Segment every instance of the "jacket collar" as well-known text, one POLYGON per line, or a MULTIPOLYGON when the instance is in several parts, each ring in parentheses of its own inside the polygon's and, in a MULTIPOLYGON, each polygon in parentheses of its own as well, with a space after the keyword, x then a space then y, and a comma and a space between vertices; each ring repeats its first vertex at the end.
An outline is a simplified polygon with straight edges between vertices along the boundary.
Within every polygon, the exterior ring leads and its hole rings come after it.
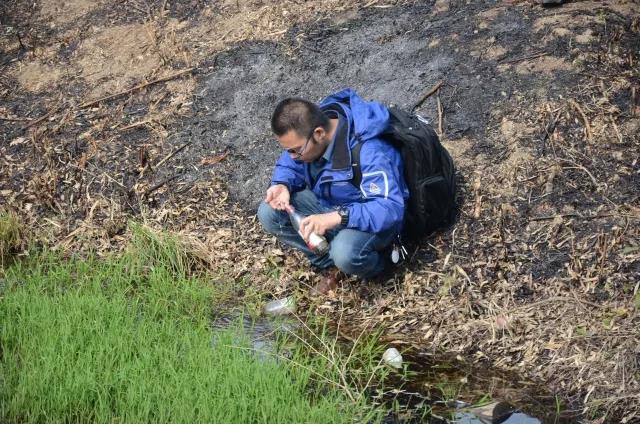
POLYGON ((349 136, 351 124, 342 105, 334 103, 322 108, 325 112, 331 110, 340 114, 345 120, 344 125, 338 125, 333 142, 333 150, 331 156, 331 169, 334 171, 343 171, 351 168, 351 152, 349 140, 349 136))

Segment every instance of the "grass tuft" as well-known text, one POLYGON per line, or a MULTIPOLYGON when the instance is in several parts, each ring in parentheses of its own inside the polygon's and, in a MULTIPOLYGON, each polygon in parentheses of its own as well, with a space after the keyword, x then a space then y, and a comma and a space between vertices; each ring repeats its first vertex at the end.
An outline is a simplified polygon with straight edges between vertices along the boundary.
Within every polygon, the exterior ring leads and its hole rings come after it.
POLYGON ((0 211, 0 269, 4 269, 10 262, 13 255, 19 251, 25 245, 24 235, 24 231, 18 218, 14 213, 5 211, 0 211))
POLYGON ((28 422, 52 421, 73 422, 214 422, 237 423, 255 422, 288 423, 294 422, 343 423, 376 416, 361 400, 354 402, 339 388, 327 383, 332 376, 326 363, 315 355, 296 350, 290 359, 264 360, 254 353, 247 337, 239 333, 240 326, 213 334, 210 324, 212 307, 224 297, 216 286, 188 274, 193 264, 179 241, 139 227, 134 229, 134 240, 124 254, 103 259, 92 257, 65 259, 60 253, 46 252, 33 255, 7 268, 5 283, 0 288, 0 415, 9 421, 28 422))

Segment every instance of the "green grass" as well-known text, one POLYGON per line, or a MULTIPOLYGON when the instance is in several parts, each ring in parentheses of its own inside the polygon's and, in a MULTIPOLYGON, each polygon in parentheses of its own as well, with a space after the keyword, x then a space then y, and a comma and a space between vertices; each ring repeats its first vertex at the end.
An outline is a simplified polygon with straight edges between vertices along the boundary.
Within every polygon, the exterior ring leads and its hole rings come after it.
POLYGON ((52 252, 35 254, 5 270, 5 281, 0 284, 0 418, 21 422, 120 422, 329 423, 350 422, 378 417, 361 399, 354 400, 333 382, 336 375, 323 357, 303 349, 295 349, 293 357, 286 360, 260 360, 252 352, 248 341, 230 330, 213 335, 210 326, 212 307, 228 297, 228 289, 188 275, 192 263, 177 241, 134 227, 134 240, 126 253, 105 259, 91 257, 66 259, 52 252))

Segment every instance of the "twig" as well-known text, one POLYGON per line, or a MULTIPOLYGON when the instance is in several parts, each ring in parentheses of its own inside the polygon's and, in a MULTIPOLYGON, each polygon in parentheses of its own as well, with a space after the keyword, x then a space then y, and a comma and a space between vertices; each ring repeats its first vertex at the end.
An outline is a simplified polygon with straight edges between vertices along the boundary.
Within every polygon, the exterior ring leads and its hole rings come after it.
MULTIPOLYGON (((522 61, 524 61, 536 58, 550 54, 547 52, 541 52, 528 56, 522 57, 505 61, 502 63, 509 64, 516 63, 522 61)), ((502 60, 498 60, 499 63, 502 60)))
POLYGON ((124 127, 120 128, 120 131, 123 131, 141 126, 147 124, 149 124, 153 121, 146 119, 145 120, 139 121, 137 121, 124 127))
POLYGON ((39 123, 48 118, 62 109, 62 107, 57 107, 40 117, 21 128, 21 130, 25 130, 39 123))
POLYGON ((178 173, 166 178, 160 182, 156 184, 147 190, 145 191, 144 196, 147 196, 160 188, 175 179, 181 176, 183 174, 179 173, 178 173))
POLYGON ((556 125, 559 118, 562 112, 562 108, 558 108, 558 109, 555 115, 545 128, 545 132, 542 141, 542 154, 545 155, 546 153, 546 141, 555 130, 556 125))
POLYGON ((442 80, 435 85, 427 92, 416 102, 412 108, 412 112, 414 110, 421 105, 422 105, 423 102, 437 91, 438 91, 443 84, 444 84, 444 80, 442 80))
POLYGON ((9 121, 14 121, 18 122, 23 121, 31 121, 32 118, 18 118, 20 117, 14 118, 10 117, 0 116, 0 120, 9 121))
POLYGON ((20 36, 19 32, 16 32, 16 34, 20 47, 25 51, 27 51, 28 50, 26 46, 24 44, 21 37, 20 36))
POLYGON ((615 119, 614 117, 610 117, 611 122, 615 132, 618 139, 621 144, 623 143, 623 139, 621 134, 615 121, 615 119))
POLYGON ((154 167, 157 168, 159 167, 174 156, 183 150, 188 146, 192 143, 191 142, 187 142, 181 146, 168 155, 157 163, 154 167))
POLYGON ((560 214, 544 216, 533 217, 528 220, 533 221, 553 220, 557 217, 565 218, 566 217, 577 217, 582 218, 582 216, 578 214, 573 213, 571 214, 560 214))
MULTIPOLYGON (((126 193, 130 193, 130 189, 128 188, 106 172, 100 169, 95 165, 91 163, 89 163, 90 166, 94 167, 97 171, 102 173, 105 177, 113 182, 122 188, 126 193)), ((95 178, 99 178, 98 176, 87 169, 74 164, 69 162, 69 166, 71 166, 81 171, 81 172, 85 172, 94 177, 95 178)))
POLYGON ((439 89, 435 91, 437 92, 437 98, 436 96, 437 101, 438 117, 439 133, 439 137, 443 137, 444 133, 443 132, 443 113, 444 113, 440 98, 439 91, 439 89))
POLYGON ((141 89, 157 83, 164 82, 174 79, 188 73, 192 72, 195 68, 192 67, 158 79, 144 83, 138 85, 131 88, 112 95, 107 96, 94 100, 86 102, 80 105, 79 109, 87 108, 101 102, 108 101, 130 93, 141 89))
POLYGON ((567 217, 574 217, 578 218, 582 220, 589 220, 602 218, 613 217, 627 218, 636 219, 640 219, 640 218, 632 215, 620 214, 601 214, 589 216, 584 216, 579 214, 573 213, 563 214, 533 217, 528 220, 531 221, 537 221, 552 220, 558 217, 564 218, 567 217))
POLYGON ((578 111, 582 118, 584 122, 588 141, 591 142, 592 140, 592 133, 590 124, 584 112, 577 102, 573 101, 575 100, 570 99, 569 104, 571 105, 578 111))
POLYGON ((583 171, 589 176, 593 183, 596 188, 600 187, 599 186, 598 182, 591 172, 586 168, 584 166, 577 163, 571 160, 560 158, 558 159, 560 160, 571 164, 575 166, 574 167, 570 167, 564 168, 562 169, 579 169, 583 171))

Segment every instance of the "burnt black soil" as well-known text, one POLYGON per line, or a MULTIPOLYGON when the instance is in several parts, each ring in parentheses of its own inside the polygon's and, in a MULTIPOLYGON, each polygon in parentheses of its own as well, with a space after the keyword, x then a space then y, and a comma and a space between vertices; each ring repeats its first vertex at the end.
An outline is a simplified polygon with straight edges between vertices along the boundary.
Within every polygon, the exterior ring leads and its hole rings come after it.
MULTIPOLYGON (((268 184, 273 165, 280 151, 269 129, 270 114, 278 100, 288 96, 301 96, 315 101, 342 88, 352 87, 365 98, 410 109, 437 81, 446 80, 442 96, 446 117, 444 129, 448 139, 455 139, 463 135, 472 135, 479 152, 491 153, 494 146, 484 139, 485 129, 491 122, 491 113, 498 107, 506 107, 514 95, 526 92, 531 102, 537 101, 535 89, 546 86, 545 95, 556 96, 567 91, 569 82, 577 77, 563 71, 552 75, 501 73, 495 68, 502 62, 527 56, 539 51, 535 47, 543 33, 533 33, 530 19, 518 10, 507 10, 487 29, 478 30, 473 17, 487 6, 475 3, 458 9, 453 9, 443 16, 431 16, 431 6, 414 6, 363 10, 350 20, 326 20, 310 27, 293 28, 282 43, 249 43, 219 55, 211 64, 211 73, 202 77, 195 105, 196 117, 184 123, 175 145, 190 141, 194 144, 182 158, 186 164, 216 152, 230 151, 228 165, 224 171, 231 194, 250 210, 255 210, 268 184), (470 45, 481 51, 488 49, 493 43, 510 47, 506 55, 492 59, 470 56, 470 45), (435 40, 438 46, 428 47, 435 40)), ((417 108, 417 112, 437 123, 436 99, 434 95, 417 108)), ((564 55, 559 44, 547 52, 551 55, 564 55)))

